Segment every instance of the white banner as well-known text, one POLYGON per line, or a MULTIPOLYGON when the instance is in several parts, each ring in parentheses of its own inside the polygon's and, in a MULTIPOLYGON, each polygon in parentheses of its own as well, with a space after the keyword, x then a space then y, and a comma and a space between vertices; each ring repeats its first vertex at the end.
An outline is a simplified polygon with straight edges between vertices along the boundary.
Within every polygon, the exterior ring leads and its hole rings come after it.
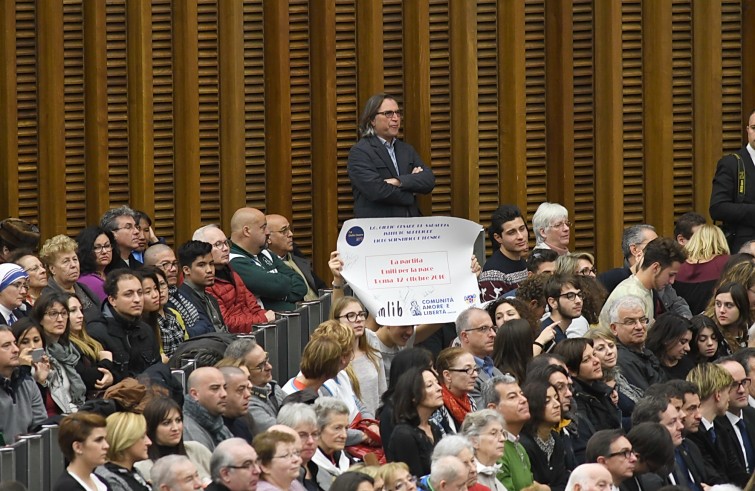
POLYGON ((482 228, 479 224, 464 219, 449 217, 408 218, 355 219, 345 222, 339 236, 337 248, 344 263, 342 275, 370 313, 382 325, 410 325, 433 323, 453 322, 461 311, 479 303, 479 290, 476 277, 470 270, 474 244, 482 228))

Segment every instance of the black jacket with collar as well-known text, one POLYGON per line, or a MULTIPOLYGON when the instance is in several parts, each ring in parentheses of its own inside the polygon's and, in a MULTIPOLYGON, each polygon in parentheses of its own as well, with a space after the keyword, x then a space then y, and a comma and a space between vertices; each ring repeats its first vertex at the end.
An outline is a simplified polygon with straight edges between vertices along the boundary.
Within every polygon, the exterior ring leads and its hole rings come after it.
POLYGON ((742 201, 738 197, 738 160, 735 156, 730 154, 721 158, 718 162, 712 185, 709 212, 713 219, 722 221, 727 233, 732 231, 735 235, 729 244, 731 250, 736 251, 746 242, 755 238, 755 167, 746 145, 735 152, 742 160, 743 167, 745 171, 745 187, 742 201))
MULTIPOLYGON (((720 424, 721 431, 716 427, 718 439, 722 439, 726 449, 735 456, 740 470, 745 471, 747 466, 745 460, 740 444, 733 426, 726 415, 716 417, 716 422, 720 424)), ((747 435, 743 435, 743 437, 747 436, 755 449, 755 409, 748 406, 742 409, 742 417, 747 428, 747 435)), ((746 477, 749 479, 749 475, 746 477)))
POLYGON ((712 441, 710 432, 701 423, 698 432, 688 434, 686 438, 697 446, 703 459, 706 471, 713 481, 707 484, 732 483, 743 488, 749 478, 744 468, 738 460, 736 449, 730 448, 732 442, 726 438, 718 438, 727 430, 721 426, 726 423, 716 419, 713 427, 717 437, 715 443, 712 441))
POLYGON ((660 363, 653 353, 643 347, 640 351, 632 349, 619 342, 617 345, 617 364, 621 371, 621 373, 627 380, 631 384, 644 391, 653 384, 665 382, 666 378, 665 372, 662 371, 660 363))
POLYGON ((619 409, 611 403, 610 396, 611 388, 602 382, 596 381, 589 385, 574 377, 573 395, 576 402, 575 420, 577 427, 577 432, 572 439, 574 453, 577 464, 584 463, 586 446, 591 436, 597 431, 607 429, 617 429, 621 427, 621 414, 619 409))

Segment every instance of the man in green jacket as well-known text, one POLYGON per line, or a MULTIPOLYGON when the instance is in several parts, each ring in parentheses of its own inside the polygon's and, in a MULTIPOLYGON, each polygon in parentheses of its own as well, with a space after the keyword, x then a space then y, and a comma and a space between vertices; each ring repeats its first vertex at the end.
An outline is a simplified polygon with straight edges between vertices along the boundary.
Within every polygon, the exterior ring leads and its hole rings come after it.
POLYGON ((265 309, 277 311, 290 311, 296 308, 295 303, 302 300, 307 292, 307 285, 302 277, 276 256, 266 249, 269 233, 265 216, 261 211, 253 208, 241 208, 235 212, 231 220, 231 246, 230 257, 232 267, 239 275, 246 286, 258 299, 265 309))

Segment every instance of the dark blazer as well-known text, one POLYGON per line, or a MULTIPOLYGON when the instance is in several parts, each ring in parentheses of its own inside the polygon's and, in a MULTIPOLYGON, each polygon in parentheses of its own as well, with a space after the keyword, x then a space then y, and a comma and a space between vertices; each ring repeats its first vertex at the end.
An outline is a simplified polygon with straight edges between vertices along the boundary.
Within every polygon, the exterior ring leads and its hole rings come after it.
MULTIPOLYGON (((717 430, 718 438, 724 440, 724 444, 730 453, 735 455, 738 463, 742 470, 746 469, 746 465, 745 458, 733 427, 725 414, 715 419, 720 425, 722 431, 717 430)), ((748 407, 743 408, 742 418, 744 419, 750 441, 755 449, 755 409, 748 407)))
POLYGON ((416 194, 429 194, 435 186, 435 177, 430 168, 426 166, 412 146, 399 140, 394 141, 394 149, 399 170, 398 175, 387 149, 375 135, 360 139, 349 151, 347 170, 351 181, 354 198, 354 214, 356 218, 399 217, 416 217, 421 215, 417 205, 416 194), (401 188, 386 183, 384 179, 399 178, 401 182, 401 188), (412 170, 418 167, 423 168, 422 172, 412 174, 412 170))
POLYGON ((736 234, 729 244, 732 252, 736 252, 740 246, 749 240, 755 239, 755 167, 746 146, 735 152, 742 158, 745 171, 745 188, 743 202, 738 202, 737 192, 738 180, 738 159, 732 155, 727 155, 721 158, 718 162, 712 185, 709 212, 713 219, 722 221, 727 232, 732 232, 736 234))
POLYGON ((688 434, 686 439, 694 443, 699 450, 703 459, 706 472, 713 481, 707 484, 733 483, 741 487, 745 485, 749 477, 737 458, 736 450, 729 448, 731 442, 727 439, 717 438, 726 430, 722 428, 722 422, 718 420, 713 422, 717 437, 715 443, 712 442, 710 432, 701 424, 698 432, 688 434))
MULTIPOLYGON (((53 486, 52 491, 88 491, 72 476, 71 476, 67 470, 64 470, 53 486)), ((104 479, 100 478, 100 482, 101 481, 105 484, 108 490, 112 489, 104 479)))
POLYGON ((314 271, 312 265, 312 261, 304 255, 304 254, 295 243, 293 245, 292 258, 297 265, 302 271, 309 286, 319 295, 319 290, 329 288, 329 287, 314 271))

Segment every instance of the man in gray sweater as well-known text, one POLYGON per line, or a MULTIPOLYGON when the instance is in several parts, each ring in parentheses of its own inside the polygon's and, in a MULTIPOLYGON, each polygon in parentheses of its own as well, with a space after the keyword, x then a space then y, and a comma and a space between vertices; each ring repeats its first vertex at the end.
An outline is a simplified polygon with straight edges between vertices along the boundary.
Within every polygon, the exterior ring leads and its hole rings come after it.
POLYGON ((14 443, 17 436, 28 433, 47 418, 47 413, 40 393, 27 367, 19 367, 19 349, 15 343, 15 337, 8 326, 0 325, 0 429, 6 444, 14 443))

